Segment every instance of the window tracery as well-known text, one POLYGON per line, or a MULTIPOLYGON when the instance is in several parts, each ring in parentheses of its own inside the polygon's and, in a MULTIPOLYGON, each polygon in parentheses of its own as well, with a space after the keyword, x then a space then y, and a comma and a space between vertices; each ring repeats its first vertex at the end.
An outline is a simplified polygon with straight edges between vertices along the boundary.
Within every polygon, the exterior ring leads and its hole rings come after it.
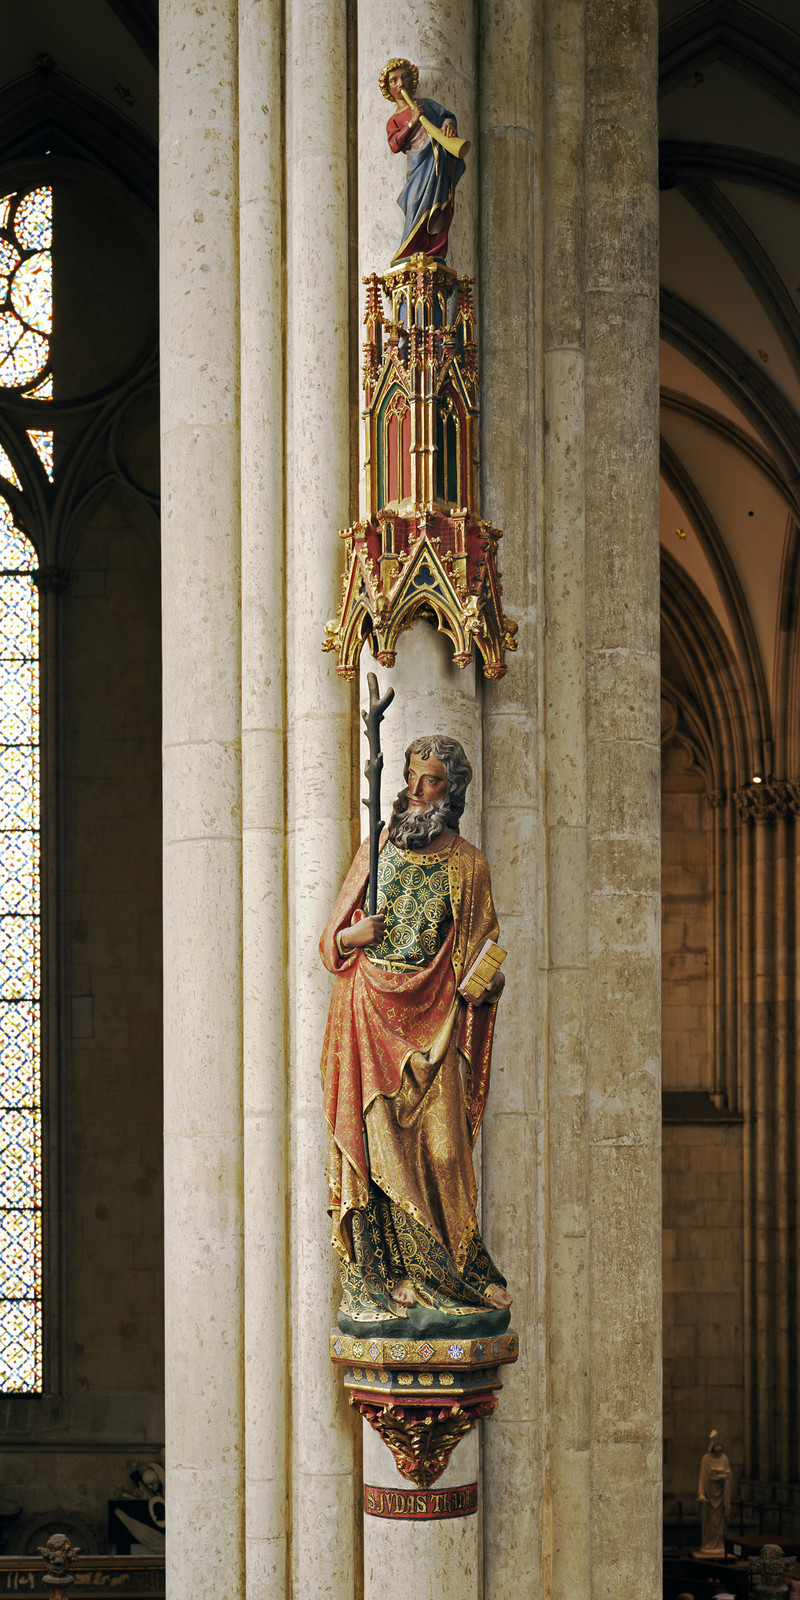
MULTIPOLYGON (((22 398, 44 400, 53 398, 53 383, 50 369, 52 324, 52 190, 46 185, 22 194, 13 193, 0 199, 0 388, 22 390, 22 398)), ((29 429, 27 435, 51 483, 53 479, 53 430, 29 429)), ((3 458, 9 462, 4 450, 0 456, 0 472, 14 483, 16 479, 3 469, 3 458)))
POLYGON ((0 386, 7 388, 26 388, 45 375, 50 359, 50 337, 52 330, 52 191, 48 185, 19 196, 12 194, 0 199, 0 376, 0 386))

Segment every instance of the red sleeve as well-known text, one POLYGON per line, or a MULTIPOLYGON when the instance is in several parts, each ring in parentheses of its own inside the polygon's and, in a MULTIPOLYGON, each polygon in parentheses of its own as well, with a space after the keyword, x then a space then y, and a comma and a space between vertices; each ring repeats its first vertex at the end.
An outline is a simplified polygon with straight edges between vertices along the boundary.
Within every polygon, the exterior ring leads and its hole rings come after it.
POLYGON ((393 153, 398 153, 405 149, 410 137, 410 131, 408 124, 411 114, 411 108, 408 108, 389 119, 387 123, 387 136, 389 145, 393 153))

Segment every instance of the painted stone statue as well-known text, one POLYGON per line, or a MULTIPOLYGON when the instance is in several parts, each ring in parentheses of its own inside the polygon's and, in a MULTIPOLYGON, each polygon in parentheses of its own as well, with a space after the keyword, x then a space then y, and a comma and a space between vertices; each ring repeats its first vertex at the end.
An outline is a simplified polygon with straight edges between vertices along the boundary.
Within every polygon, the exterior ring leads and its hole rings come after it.
POLYGON ((729 1460, 724 1451, 723 1442, 716 1430, 712 1430, 707 1451, 702 1458, 700 1469, 698 1495, 700 1504, 702 1537, 701 1542, 701 1555, 706 1556, 724 1555, 725 1527, 731 1504, 731 1472, 729 1460))
POLYGON ((327 1173, 333 1244, 341 1259, 343 1291, 338 1327, 348 1334, 401 1331, 411 1334, 503 1332, 511 1302, 504 1279, 483 1246, 475 1212, 477 1193, 471 1155, 486 1104, 496 1007, 504 982, 499 970, 475 1002, 467 1002, 458 988, 487 941, 498 939, 487 861, 458 831, 472 769, 458 740, 439 735, 415 739, 405 754, 405 781, 379 845, 376 915, 365 914, 365 893, 369 871, 369 840, 360 847, 321 939, 322 960, 335 979, 322 1060, 328 1139, 327 1173))
POLYGON ((448 236, 453 214, 455 189, 465 170, 465 163, 456 152, 468 149, 468 142, 456 140, 457 128, 455 115, 433 99, 416 100, 418 68, 404 58, 392 58, 383 68, 378 81, 385 98, 393 101, 397 109, 387 123, 387 138, 393 154, 406 153, 408 157, 407 180, 397 200, 404 214, 402 241, 392 260, 393 266, 415 254, 420 253, 446 260, 448 236), (438 130, 444 142, 436 136, 438 130))

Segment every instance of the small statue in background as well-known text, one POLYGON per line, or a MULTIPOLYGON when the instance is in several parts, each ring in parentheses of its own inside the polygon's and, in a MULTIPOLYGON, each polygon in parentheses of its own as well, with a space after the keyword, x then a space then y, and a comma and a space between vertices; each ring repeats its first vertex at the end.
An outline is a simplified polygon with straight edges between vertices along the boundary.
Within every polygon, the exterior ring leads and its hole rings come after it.
POLYGON ((47 1564, 47 1570, 42 1580, 52 1591, 53 1600, 59 1600, 60 1592, 75 1581, 69 1569, 72 1561, 80 1552, 78 1547, 72 1546, 67 1536, 62 1533, 55 1533, 47 1541, 46 1546, 38 1548, 38 1553, 47 1564))
POLYGON ((726 1523, 731 1504, 731 1468, 720 1437, 716 1430, 712 1430, 709 1439, 709 1446, 701 1461, 698 1494, 700 1504, 702 1537, 700 1555, 705 1556, 724 1556, 726 1523))
POLYGON ((790 1600, 796 1591, 796 1585, 791 1582, 788 1586, 785 1580, 785 1573, 796 1563, 793 1556, 785 1556, 781 1546, 769 1544, 764 1546, 757 1556, 748 1558, 752 1578, 757 1578, 761 1580, 756 1586, 755 1593, 766 1600, 770 1597, 779 1600, 785 1596, 790 1600))
POLYGON ((383 95, 396 104, 396 112, 387 123, 387 137, 392 153, 408 153, 407 181, 397 201, 405 213, 402 241, 392 260, 392 266, 418 253, 446 260, 449 227, 452 221, 455 189, 466 169, 462 157, 469 148, 469 141, 458 139, 455 115, 432 99, 416 100, 418 68, 404 58, 392 58, 383 68, 378 81, 383 95))

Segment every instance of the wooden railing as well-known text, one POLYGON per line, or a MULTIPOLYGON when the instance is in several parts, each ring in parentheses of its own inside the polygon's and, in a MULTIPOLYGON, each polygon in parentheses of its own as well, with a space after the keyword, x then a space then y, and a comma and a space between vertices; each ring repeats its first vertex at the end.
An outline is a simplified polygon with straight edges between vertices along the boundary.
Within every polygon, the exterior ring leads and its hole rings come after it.
MULTIPOLYGON (((771 1499, 739 1498, 733 1503, 727 1525, 728 1536, 756 1533, 760 1535, 776 1535, 779 1539, 785 1534, 797 1539, 800 1508, 788 1504, 773 1491, 771 1499)), ((685 1542, 685 1535, 695 1534, 700 1521, 698 1503, 693 1499, 687 1508, 681 1500, 675 1503, 675 1511, 664 1521, 664 1546, 672 1545, 679 1549, 685 1542)))
POLYGON ((0 1597, 13 1594, 30 1597, 34 1600, 82 1600, 86 1597, 104 1594, 125 1596, 125 1600, 148 1600, 165 1593, 164 1555, 125 1555, 80 1554, 71 1558, 63 1571, 54 1571, 52 1563, 37 1555, 0 1556, 0 1597))

